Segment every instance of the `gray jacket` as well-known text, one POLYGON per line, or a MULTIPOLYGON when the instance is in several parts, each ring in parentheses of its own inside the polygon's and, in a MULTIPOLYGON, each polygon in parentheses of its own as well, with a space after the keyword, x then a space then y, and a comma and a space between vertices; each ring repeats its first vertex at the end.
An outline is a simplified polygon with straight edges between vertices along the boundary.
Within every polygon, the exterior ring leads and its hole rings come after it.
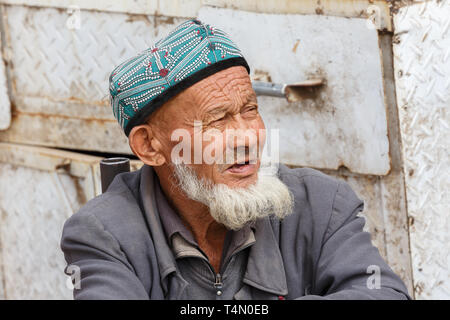
MULTIPOLYGON (((242 288, 235 294, 235 299, 277 299, 281 296, 289 299, 410 299, 402 281, 389 267, 381 257, 377 248, 372 245, 369 233, 363 232, 364 218, 356 216, 363 208, 363 203, 345 182, 340 182, 312 169, 291 169, 281 164, 278 175, 295 196, 294 212, 281 221, 272 217, 257 221, 255 228, 256 242, 250 249, 242 288)), ((79 289, 74 289, 74 299, 178 299, 183 297, 183 292, 188 284, 181 276, 164 234, 153 197, 142 199, 139 195, 141 187, 149 190, 142 190, 153 195, 153 183, 142 184, 141 177, 153 179, 154 172, 151 167, 145 166, 137 171, 118 175, 105 193, 93 199, 65 222, 61 244, 67 263, 73 267, 65 270, 69 274, 78 268, 81 272, 81 281, 79 289)))

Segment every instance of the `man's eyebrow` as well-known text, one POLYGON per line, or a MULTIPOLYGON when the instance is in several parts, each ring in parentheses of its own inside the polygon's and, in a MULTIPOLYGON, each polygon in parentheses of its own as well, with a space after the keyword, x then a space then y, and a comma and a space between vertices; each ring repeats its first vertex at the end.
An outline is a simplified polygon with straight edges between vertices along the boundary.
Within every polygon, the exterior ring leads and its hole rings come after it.
POLYGON ((218 106, 212 109, 206 111, 205 113, 208 115, 215 115, 223 113, 227 113, 229 111, 230 107, 230 105, 226 104, 228 105, 224 105, 218 106))
MULTIPOLYGON (((208 116, 215 116, 219 114, 224 114, 228 112, 233 107, 230 103, 226 103, 224 104, 205 111, 205 115, 208 116)), ((244 95, 242 99, 244 103, 243 102, 243 106, 244 106, 250 103, 257 103, 257 97, 255 93, 253 92, 249 92, 249 93, 244 95)))
POLYGON ((223 116, 229 112, 230 106, 227 104, 220 104, 222 105, 217 105, 214 107, 204 111, 201 116, 204 122, 208 123, 212 121, 217 120, 218 118, 223 116))
POLYGON ((245 95, 246 97, 246 101, 247 103, 252 102, 257 102, 257 97, 255 92, 253 91, 245 95))

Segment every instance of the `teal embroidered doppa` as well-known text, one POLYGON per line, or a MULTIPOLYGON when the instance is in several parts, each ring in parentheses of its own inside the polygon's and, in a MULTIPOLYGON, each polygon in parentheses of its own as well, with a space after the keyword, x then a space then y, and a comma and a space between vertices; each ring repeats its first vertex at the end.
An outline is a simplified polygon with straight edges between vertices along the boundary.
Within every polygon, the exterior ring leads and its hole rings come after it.
POLYGON ((155 45, 122 63, 113 70, 109 78, 110 101, 115 117, 127 136, 134 126, 144 123, 150 114, 174 96, 195 83, 217 72, 232 66, 244 66, 249 73, 250 70, 240 50, 224 32, 219 29, 196 20, 190 20, 183 23, 170 32, 168 36, 158 41, 155 45))

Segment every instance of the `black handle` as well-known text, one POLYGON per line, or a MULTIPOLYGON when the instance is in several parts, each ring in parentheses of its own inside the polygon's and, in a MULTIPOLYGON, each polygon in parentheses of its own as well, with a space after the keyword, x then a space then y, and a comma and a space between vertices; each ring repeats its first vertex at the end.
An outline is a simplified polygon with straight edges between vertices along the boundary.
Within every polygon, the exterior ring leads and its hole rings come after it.
POLYGON ((100 169, 102 189, 102 194, 106 191, 116 175, 120 173, 126 172, 130 172, 130 162, 128 158, 120 157, 113 158, 106 158, 100 161, 100 169))

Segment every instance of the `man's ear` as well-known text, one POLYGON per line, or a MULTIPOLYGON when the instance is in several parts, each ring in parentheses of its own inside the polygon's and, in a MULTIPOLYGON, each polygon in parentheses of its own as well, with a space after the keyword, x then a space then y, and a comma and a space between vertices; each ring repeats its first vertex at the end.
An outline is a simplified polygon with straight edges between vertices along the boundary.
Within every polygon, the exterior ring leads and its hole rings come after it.
POLYGON ((150 166, 160 166, 167 162, 162 152, 162 145, 159 140, 155 137, 154 132, 151 126, 147 124, 134 126, 129 134, 129 144, 131 149, 136 156, 142 161, 146 164, 150 166))

